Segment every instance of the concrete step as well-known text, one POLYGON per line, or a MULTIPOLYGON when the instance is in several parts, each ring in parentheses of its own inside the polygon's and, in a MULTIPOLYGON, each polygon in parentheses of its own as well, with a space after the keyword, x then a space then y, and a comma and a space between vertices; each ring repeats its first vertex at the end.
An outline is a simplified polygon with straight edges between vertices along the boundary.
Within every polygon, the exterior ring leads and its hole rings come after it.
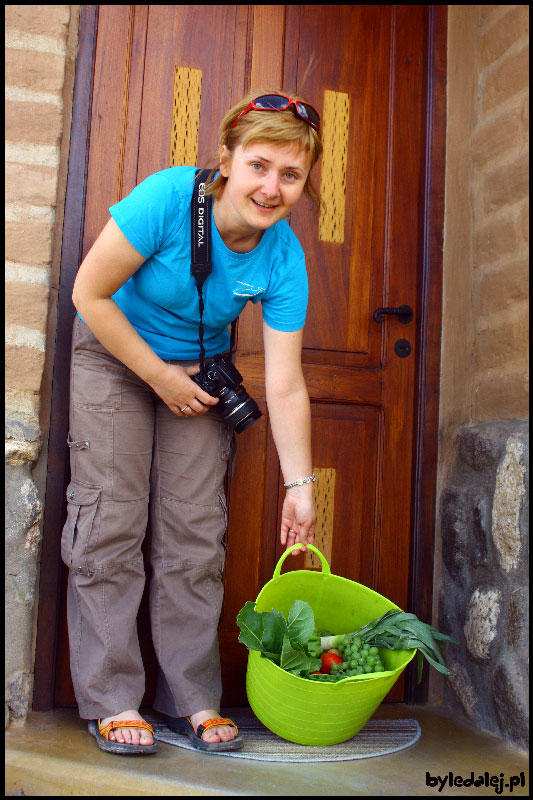
MULTIPOLYGON (((10 727, 6 732, 6 796, 296 796, 361 796, 502 795, 529 796, 528 755, 508 747, 498 738, 478 731, 443 708, 382 704, 373 718, 416 718, 421 726, 421 738, 411 748, 385 756, 343 762, 291 763, 256 761, 205 754, 161 743, 157 754, 137 757, 112 756, 100 750, 75 711, 62 709, 47 713, 32 713, 23 727, 10 727), (488 774, 497 785, 476 787, 427 785, 426 775, 446 777, 451 772, 457 778, 488 774), (522 774, 525 785, 510 789, 511 778, 522 774)), ((223 709, 223 715, 231 716, 232 709, 223 709)))

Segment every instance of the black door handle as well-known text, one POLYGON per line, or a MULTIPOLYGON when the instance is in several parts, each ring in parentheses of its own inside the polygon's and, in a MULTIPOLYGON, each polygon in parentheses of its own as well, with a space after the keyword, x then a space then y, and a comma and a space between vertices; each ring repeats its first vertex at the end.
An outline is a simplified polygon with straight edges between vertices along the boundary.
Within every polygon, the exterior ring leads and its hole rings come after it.
POLYGON ((409 305, 402 305, 395 308, 392 307, 382 308, 375 310, 373 317, 375 321, 380 323, 384 321, 384 315, 396 315, 400 323, 406 324, 413 320, 413 311, 409 305))

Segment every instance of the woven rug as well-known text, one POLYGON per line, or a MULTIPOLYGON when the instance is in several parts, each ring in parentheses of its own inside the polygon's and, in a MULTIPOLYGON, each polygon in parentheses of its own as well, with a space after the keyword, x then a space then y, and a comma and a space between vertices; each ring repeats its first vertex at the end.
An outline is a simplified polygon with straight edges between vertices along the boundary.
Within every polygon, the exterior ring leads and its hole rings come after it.
MULTIPOLYGON (((358 734, 346 742, 323 747, 299 745, 285 740, 270 731, 254 716, 232 712, 231 717, 245 740, 245 744, 242 750, 233 752, 210 753, 209 755, 217 755, 235 758, 285 762, 309 762, 354 760, 387 755, 407 748, 418 742, 421 732, 418 722, 414 719, 392 720, 370 720, 358 734)), ((151 714, 143 714, 144 718, 153 726, 156 740, 187 749, 195 749, 187 737, 173 732, 164 723, 161 717, 151 714)))

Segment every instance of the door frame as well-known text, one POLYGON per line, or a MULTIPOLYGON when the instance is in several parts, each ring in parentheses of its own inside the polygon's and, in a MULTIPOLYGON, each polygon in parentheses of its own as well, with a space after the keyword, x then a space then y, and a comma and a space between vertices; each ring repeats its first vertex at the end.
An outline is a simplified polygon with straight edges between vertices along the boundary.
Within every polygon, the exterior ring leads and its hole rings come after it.
MULTIPOLYGON (((427 5, 425 9, 426 38, 425 61, 425 112, 426 127, 421 210, 419 227, 420 265, 417 327, 415 421, 413 452, 412 503, 408 610, 427 622, 432 622, 432 614, 439 410, 440 363, 446 124, 447 5, 427 5)), ((34 678, 33 711, 50 711, 54 706, 55 662, 57 647, 61 571, 60 536, 65 514, 69 462, 67 449, 69 381, 66 365, 70 358, 71 332, 75 311, 71 299, 73 285, 82 254, 92 97, 99 5, 85 5, 81 10, 72 117, 72 126, 62 243, 57 322, 48 447, 48 465, 44 514, 34 678)), ((409 704, 426 703, 429 689, 428 670, 424 670, 422 683, 416 686, 416 670, 407 670, 406 697, 409 704)))

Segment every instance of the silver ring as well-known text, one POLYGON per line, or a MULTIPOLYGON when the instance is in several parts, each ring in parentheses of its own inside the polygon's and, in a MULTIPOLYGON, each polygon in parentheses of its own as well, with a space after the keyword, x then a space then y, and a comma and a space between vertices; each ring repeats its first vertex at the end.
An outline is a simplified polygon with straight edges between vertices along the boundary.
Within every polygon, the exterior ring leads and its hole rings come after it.
POLYGON ((289 533, 293 533, 295 532, 294 529, 289 529, 289 533))
POLYGON ((180 411, 183 412, 188 408, 189 408, 189 405, 186 405, 182 408, 180 408, 180 411))

